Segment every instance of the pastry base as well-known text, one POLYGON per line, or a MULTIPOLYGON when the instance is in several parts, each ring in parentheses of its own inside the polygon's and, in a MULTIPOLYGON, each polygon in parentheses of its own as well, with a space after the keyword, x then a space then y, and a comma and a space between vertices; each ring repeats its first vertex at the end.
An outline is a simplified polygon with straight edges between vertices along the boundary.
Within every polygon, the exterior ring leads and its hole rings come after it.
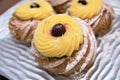
POLYGON ((30 44, 33 37, 33 33, 34 35, 35 30, 37 27, 37 26, 40 21, 38 20, 31 20, 33 19, 29 20, 22 20, 18 18, 14 15, 13 15, 9 22, 9 29, 11 33, 16 39, 21 41, 22 42, 26 44, 30 44))
POLYGON ((86 72, 92 64, 95 58, 96 50, 96 42, 95 37, 91 28, 83 21, 78 18, 75 18, 75 20, 79 22, 81 25, 82 23, 83 28, 82 26, 83 30, 84 36, 84 42, 82 45, 81 43, 78 51, 74 51, 72 55, 69 57, 63 56, 65 57, 57 58, 51 58, 45 57, 41 55, 40 54, 36 49, 34 45, 34 44, 33 42, 32 50, 35 56, 36 60, 39 64, 42 67, 51 73, 55 74, 59 74, 68 76, 74 74, 84 72, 86 72))

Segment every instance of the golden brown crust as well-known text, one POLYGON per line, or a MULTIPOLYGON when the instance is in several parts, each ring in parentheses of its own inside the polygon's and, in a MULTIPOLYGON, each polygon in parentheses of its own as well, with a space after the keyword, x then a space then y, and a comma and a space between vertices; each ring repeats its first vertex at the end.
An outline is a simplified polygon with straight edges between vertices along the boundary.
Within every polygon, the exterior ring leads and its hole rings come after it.
POLYGON ((87 27, 86 25, 86 28, 90 28, 88 30, 84 29, 87 31, 83 34, 85 34, 84 37, 84 43, 80 44, 80 46, 78 51, 74 51, 72 55, 73 56, 68 57, 64 57, 66 56, 59 58, 51 58, 45 57, 41 55, 40 54, 36 49, 34 45, 33 43, 33 48, 32 48, 35 55, 35 58, 37 62, 38 62, 40 66, 44 68, 48 71, 54 74, 59 74, 68 75, 66 76, 73 74, 75 74, 77 72, 83 72, 87 70, 91 65, 92 64, 94 59, 95 59, 96 49, 96 43, 95 38, 90 27, 89 26, 87 27), (72 62, 72 66, 71 64, 72 62))
MULTIPOLYGON (((81 72, 79 71, 84 72, 85 71, 86 72, 89 68, 91 65, 93 61, 94 60, 92 60, 94 56, 95 58, 95 53, 97 52, 94 52, 94 54, 89 63, 86 67, 85 70, 80 71, 82 70, 80 70, 82 65, 83 65, 84 62, 85 64, 86 58, 87 58, 89 53, 90 53, 90 45, 91 45, 89 40, 88 45, 87 52, 85 54, 81 59, 77 65, 69 71, 67 72, 65 72, 65 69, 68 63, 70 63, 75 60, 75 56, 79 55, 78 54, 78 51, 74 51, 71 57, 67 57, 57 58, 50 58, 42 59, 41 57, 37 56, 35 56, 36 62, 38 62, 40 65, 41 66, 43 67, 50 72, 56 74, 61 74, 62 73, 67 76, 75 73, 76 72, 81 72), (51 67, 53 68, 48 67, 49 63, 53 62, 54 65, 57 60, 58 64, 61 64, 55 67, 51 67)), ((79 50, 80 51, 82 46, 83 45, 80 45, 79 50)))
POLYGON ((68 1, 62 4, 55 6, 53 6, 54 10, 58 13, 65 13, 69 6, 71 5, 72 1, 73 0, 68 0, 68 1))
MULTIPOLYGON (((76 66, 72 69, 66 73, 64 74, 68 75, 76 73, 74 72, 79 72, 81 68, 81 67, 83 64, 84 62, 85 64, 86 56, 87 58, 90 51, 90 40, 88 43, 88 48, 85 54, 76 66)), ((75 54, 74 52, 73 54, 75 54)))
MULTIPOLYGON (((114 12, 112 7, 108 4, 104 3, 104 11, 103 9, 102 14, 99 18, 99 23, 98 21, 97 26, 94 28, 93 28, 95 35, 102 35, 106 33, 110 28, 110 26, 114 18, 114 12)), ((92 26, 96 25, 95 23, 90 26, 92 26)), ((97 22, 97 21, 96 20, 96 22, 97 22)))
POLYGON ((37 26, 40 21, 38 20, 22 20, 18 18, 14 15, 13 15, 9 22, 9 29, 11 33, 16 39, 21 41, 26 44, 30 44, 33 37, 34 32, 37 26))

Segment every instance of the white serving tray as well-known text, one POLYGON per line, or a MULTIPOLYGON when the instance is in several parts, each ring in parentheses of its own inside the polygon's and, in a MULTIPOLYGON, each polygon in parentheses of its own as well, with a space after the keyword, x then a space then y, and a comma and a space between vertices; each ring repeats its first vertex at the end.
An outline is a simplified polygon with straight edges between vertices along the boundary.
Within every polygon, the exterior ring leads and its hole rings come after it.
POLYGON ((39 68, 38 64, 34 61, 35 59, 30 50, 30 47, 24 45, 20 42, 14 39, 10 34, 8 28, 8 22, 13 13, 18 5, 29 0, 22 0, 17 4, 0 16, 0 75, 2 75, 10 79, 11 80, 71 80, 94 80, 120 80, 120 0, 106 0, 106 2, 110 3, 114 9, 115 13, 115 18, 111 26, 112 27, 107 34, 97 39, 98 46, 97 51, 97 56, 93 65, 85 75, 85 77, 81 78, 80 77, 81 75, 76 77, 68 78, 63 76, 53 75, 48 74, 47 72, 40 68, 39 68))

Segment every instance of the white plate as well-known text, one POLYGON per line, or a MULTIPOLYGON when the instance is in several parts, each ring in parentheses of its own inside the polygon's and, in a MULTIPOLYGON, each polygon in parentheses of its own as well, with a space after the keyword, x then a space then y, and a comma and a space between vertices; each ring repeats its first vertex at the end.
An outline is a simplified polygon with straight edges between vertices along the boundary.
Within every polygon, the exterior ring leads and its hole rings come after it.
MULTIPOLYGON (((68 78, 61 76, 51 75, 46 72, 42 69, 40 69, 38 65, 34 60, 35 60, 33 55, 31 54, 30 47, 24 45, 18 41, 13 38, 12 37, 9 32, 8 27, 8 23, 9 19, 12 15, 12 14, 15 10, 16 6, 28 0, 22 0, 22 1, 11 8, 2 15, 0 17, 0 75, 2 75, 10 79, 11 80, 56 80, 67 80, 68 78)), ((120 32, 120 1, 118 0, 105 0, 110 3, 114 9, 115 13, 115 19, 111 25, 112 27, 108 33, 102 37, 100 37, 97 39, 98 45, 97 52, 97 56, 94 64, 86 74, 84 78, 82 78, 84 80, 89 80, 87 79, 94 80, 120 80, 120 36, 119 38, 120 32)), ((82 75, 68 79, 72 79, 76 80, 81 79, 80 76, 82 75)))

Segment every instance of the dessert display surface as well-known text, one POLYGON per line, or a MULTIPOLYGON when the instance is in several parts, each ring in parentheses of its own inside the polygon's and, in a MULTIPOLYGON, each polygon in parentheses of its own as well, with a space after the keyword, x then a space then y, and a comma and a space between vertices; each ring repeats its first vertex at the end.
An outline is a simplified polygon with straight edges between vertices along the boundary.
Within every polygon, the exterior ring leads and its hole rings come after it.
POLYGON ((18 5, 28 1, 31 1, 29 0, 23 0, 17 4, 4 13, 0 16, 0 75, 1 75, 11 80, 120 80, 120 35, 119 37, 120 33, 120 1, 118 0, 104 0, 108 3, 113 7, 115 14, 115 18, 113 22, 112 23, 110 30, 104 35, 103 36, 97 37, 97 51, 95 60, 93 64, 89 70, 85 74, 73 75, 68 77, 64 76, 57 75, 51 74, 44 70, 44 69, 39 67, 39 65, 35 60, 34 54, 31 51, 31 47, 24 44, 14 38, 13 37, 10 33, 8 26, 9 19, 11 18, 15 10, 18 5))

